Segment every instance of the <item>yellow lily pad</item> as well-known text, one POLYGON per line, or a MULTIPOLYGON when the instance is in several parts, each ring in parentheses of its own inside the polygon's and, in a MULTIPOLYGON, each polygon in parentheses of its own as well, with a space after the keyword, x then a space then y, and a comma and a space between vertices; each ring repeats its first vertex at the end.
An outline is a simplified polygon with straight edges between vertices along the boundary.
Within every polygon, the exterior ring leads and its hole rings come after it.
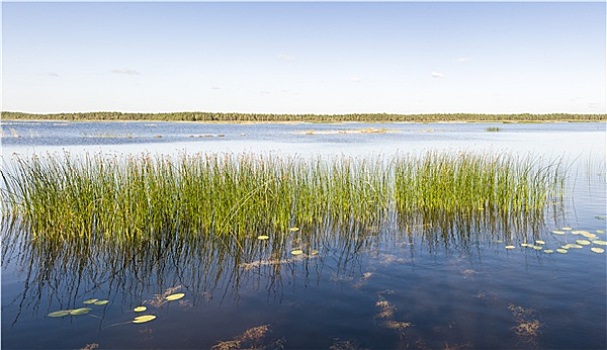
POLYGON ((93 303, 93 304, 98 306, 102 306, 108 304, 109 302, 109 300, 98 300, 93 303))
POLYGON ((535 243, 539 245, 544 245, 545 243, 545 241, 541 240, 536 240, 535 243))
POLYGON ((155 319, 157 317, 154 315, 141 315, 143 316, 139 316, 135 317, 132 323, 139 324, 149 322, 155 319))
POLYGON ((597 229, 596 232, 602 234, 606 233, 605 232, 605 230, 603 230, 597 229))
POLYGON ((134 312, 143 312, 147 310, 147 307, 143 306, 138 306, 133 309, 134 312))
POLYGON ((576 240, 576 243, 580 245, 587 246, 585 245, 590 245, 591 243, 590 241, 586 240, 576 240))
POLYGON ((164 298, 168 301, 173 301, 178 300, 184 297, 186 295, 183 293, 177 293, 170 295, 164 298))
POLYGON ((299 255, 303 254, 303 251, 299 249, 295 249, 297 250, 293 250, 292 249, 291 254, 296 256, 299 255))
POLYGON ((568 226, 560 228, 564 231, 572 231, 572 228, 570 227, 566 227, 568 226))
POLYGON ((540 246, 533 246, 533 249, 536 250, 541 250, 544 248, 540 246))
POLYGON ((96 298, 94 299, 90 299, 83 301, 83 304, 93 304, 99 300, 100 299, 96 299, 96 298))
POLYGON ((601 245, 607 245, 607 241, 599 240, 595 240, 591 242, 594 244, 601 245))
POLYGON ((565 249, 556 249, 557 252, 563 254, 565 254, 569 252, 565 249))
POLYGON ((509 245, 504 247, 506 248, 504 249, 515 249, 515 246, 513 245, 509 245))
POLYGON ((87 314, 93 309, 86 307, 82 308, 80 308, 69 310, 69 314, 73 316, 77 316, 87 314))
POLYGON ((606 251, 602 248, 594 247, 593 246, 590 250, 595 253, 603 253, 606 251))
POLYGON ((59 317, 63 317, 69 315, 71 310, 60 310, 52 312, 47 315, 49 317, 55 318, 59 317))
POLYGON ((547 250, 544 250, 544 253, 550 254, 554 253, 554 251, 549 249, 545 249, 547 250))
POLYGON ((268 240, 269 238, 269 236, 265 235, 261 235, 256 238, 259 240, 268 240))
POLYGON ((553 230, 552 232, 553 234, 564 235, 565 233, 564 231, 560 230, 553 230))
POLYGON ((530 245, 527 243, 521 243, 521 246, 523 247, 527 247, 530 245))
POLYGON ((291 232, 294 232, 299 231, 299 228, 297 227, 293 227, 289 228, 290 233, 291 232))

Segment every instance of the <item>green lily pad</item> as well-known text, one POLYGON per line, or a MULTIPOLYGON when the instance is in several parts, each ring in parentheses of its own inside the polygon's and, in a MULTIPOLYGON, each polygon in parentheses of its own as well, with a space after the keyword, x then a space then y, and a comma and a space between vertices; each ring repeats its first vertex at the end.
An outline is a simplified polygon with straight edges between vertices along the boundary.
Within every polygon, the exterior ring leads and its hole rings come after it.
POLYGON ((94 299, 90 299, 83 301, 83 304, 93 304, 99 300, 100 299, 96 299, 96 298, 94 299))
POLYGON ((109 300, 98 300, 93 303, 94 305, 101 306, 105 305, 109 303, 109 300))
POLYGON ((134 312, 143 312, 147 310, 147 307, 143 306, 138 306, 133 309, 134 312))
POLYGON ((513 245, 509 245, 504 247, 506 248, 504 249, 515 249, 515 246, 513 245))
POLYGON ((265 235, 261 235, 256 238, 259 240, 268 240, 269 238, 269 236, 265 235))
POLYGON ((544 250, 544 253, 550 254, 554 253, 554 251, 549 249, 545 249, 547 250, 544 250))
POLYGON ((586 240, 576 240, 576 243, 580 245, 587 246, 585 245, 590 245, 591 243, 590 241, 586 240))
POLYGON ((184 297, 186 295, 183 293, 177 293, 170 295, 164 298, 168 301, 173 301, 178 300, 184 297))
POLYGON ((557 252, 563 254, 565 254, 569 252, 565 249, 556 249, 557 252))
POLYGON ((595 240, 591 242, 594 244, 601 245, 607 245, 607 241, 599 240, 595 240))
POLYGON ((70 310, 69 313, 70 315, 74 316, 78 316, 86 314, 87 314, 93 309, 86 307, 82 307, 84 308, 79 308, 70 310))
POLYGON ((602 248, 594 247, 593 246, 590 250, 595 253, 603 253, 606 251, 602 248))
POLYGON ((157 317, 154 315, 141 315, 143 316, 138 316, 134 318, 133 323, 138 324, 149 322, 155 319, 157 317))
POLYGON ((49 317, 55 318, 59 317, 63 317, 69 315, 71 310, 60 310, 52 312, 47 315, 49 317))

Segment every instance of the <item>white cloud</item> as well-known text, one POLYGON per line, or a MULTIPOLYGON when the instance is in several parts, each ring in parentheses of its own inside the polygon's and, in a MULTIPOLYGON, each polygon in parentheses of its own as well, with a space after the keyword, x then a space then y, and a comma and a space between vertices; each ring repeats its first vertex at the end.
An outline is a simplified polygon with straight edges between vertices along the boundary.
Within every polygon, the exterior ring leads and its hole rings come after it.
POLYGON ((137 71, 136 70, 123 68, 124 69, 114 69, 110 72, 116 74, 139 75, 141 74, 137 71))
POLYGON ((288 54, 279 54, 277 57, 282 60, 287 61, 292 61, 296 59, 296 57, 292 55, 288 54))
POLYGON ((351 81, 356 83, 360 83, 362 81, 359 77, 353 76, 355 77, 351 77, 350 80, 351 81))
POLYGON ((49 74, 48 72, 48 76, 55 77, 59 77, 59 74, 58 74, 54 72, 50 72, 49 74))
POLYGON ((432 78, 443 78, 444 76, 445 75, 439 72, 435 72, 435 71, 431 73, 432 78))

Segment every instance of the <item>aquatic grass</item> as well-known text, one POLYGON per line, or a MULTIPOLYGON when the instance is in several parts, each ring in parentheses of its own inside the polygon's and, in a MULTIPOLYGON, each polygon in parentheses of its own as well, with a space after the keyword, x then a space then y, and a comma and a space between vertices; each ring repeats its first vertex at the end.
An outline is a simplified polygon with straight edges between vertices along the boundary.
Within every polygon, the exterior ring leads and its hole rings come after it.
POLYGON ((243 250, 241 239, 262 236, 283 241, 290 228, 377 226, 394 210, 410 225, 439 226, 445 230, 454 225, 470 225, 470 220, 479 225, 499 217, 503 222, 528 224, 542 216, 549 198, 562 182, 558 163, 543 166, 538 159, 502 155, 430 152, 421 156, 397 155, 392 160, 342 157, 307 159, 250 154, 204 154, 169 156, 144 154, 124 158, 99 154, 72 157, 69 153, 44 157, 17 158, 2 173, 5 191, 3 198, 3 222, 19 221, 32 235, 33 239, 53 240, 57 242, 78 241, 83 244, 74 247, 84 249, 106 241, 122 246, 144 241, 159 249, 202 237, 224 237, 223 243, 243 250))

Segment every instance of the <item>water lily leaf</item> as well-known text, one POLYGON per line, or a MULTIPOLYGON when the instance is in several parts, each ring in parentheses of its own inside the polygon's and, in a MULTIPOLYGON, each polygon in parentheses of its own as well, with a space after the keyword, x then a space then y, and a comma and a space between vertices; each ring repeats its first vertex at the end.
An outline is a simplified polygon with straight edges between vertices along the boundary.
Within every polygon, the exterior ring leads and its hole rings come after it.
POLYGON ((607 241, 599 240, 595 240, 591 242, 594 244, 601 245, 607 245, 607 241))
POLYGON ((59 317, 63 317, 69 315, 71 310, 57 310, 59 311, 55 311, 48 314, 47 316, 50 317, 54 318, 59 317))
POLYGON ((291 232, 294 232, 299 231, 299 228, 297 227, 293 227, 289 228, 290 233, 291 232))
POLYGON ((576 242, 577 244, 585 246, 586 245, 590 245, 591 243, 590 241, 586 240, 576 240, 576 242))
POLYGON ((507 245, 509 246, 505 246, 505 249, 515 249, 515 246, 511 245, 507 245))
POLYGON ((90 299, 83 301, 83 304, 93 304, 99 300, 95 298, 96 299, 90 299))
POLYGON ((133 309, 134 312, 143 312, 147 310, 147 307, 143 306, 138 306, 133 309))
POLYGON ((521 243, 521 246, 523 247, 527 247, 530 245, 527 243, 521 243))
POLYGON ((533 249, 536 250, 541 250, 544 248, 540 246, 533 246, 533 249))
POLYGON ((269 236, 265 235, 261 235, 256 238, 259 240, 268 240, 269 238, 269 236))
POLYGON ((596 232, 602 234, 606 233, 605 232, 605 230, 603 230, 597 229, 596 232))
POLYGON ((598 237, 598 236, 592 233, 588 232, 584 231, 586 232, 583 232, 580 234, 586 238, 590 239, 594 239, 598 237))
POLYGON ((571 234, 578 235, 583 233, 586 231, 578 230, 574 230, 570 232, 573 233, 571 234))
POLYGON ((557 252, 563 254, 565 254, 569 252, 565 249, 556 249, 557 252))
POLYGON ((82 307, 84 308, 79 308, 70 310, 69 313, 69 314, 73 316, 77 316, 87 314, 93 309, 86 307, 82 307))
POLYGON ((141 315, 143 316, 138 316, 134 318, 133 323, 137 324, 149 322, 155 319, 157 317, 154 315, 141 315))
POLYGON ((314 256, 319 254, 319 251, 314 249, 310 251, 310 255, 314 256))
POLYGON ((303 254, 303 251, 299 249, 295 249, 297 250, 292 250, 291 253, 293 255, 297 255, 295 256, 303 254))
POLYGON ((170 295, 164 298, 168 301, 173 301, 178 300, 184 297, 186 295, 183 293, 177 293, 170 295))
POLYGON ((555 234, 561 235, 565 234, 565 232, 561 230, 553 230, 552 233, 555 234))
POLYGON ((593 246, 590 250, 595 253, 603 253, 606 251, 602 248, 594 247, 593 246))
POLYGON ((562 227, 561 229, 565 231, 570 231, 573 229, 570 227, 562 227))
POLYGON ((93 303, 93 304, 99 306, 105 305, 109 303, 109 300, 98 300, 93 303))
POLYGON ((549 249, 547 249, 543 251, 546 252, 544 253, 550 254, 554 253, 554 251, 549 249))
POLYGON ((544 245, 545 243, 545 241, 541 240, 536 240, 535 243, 539 245, 544 245))

